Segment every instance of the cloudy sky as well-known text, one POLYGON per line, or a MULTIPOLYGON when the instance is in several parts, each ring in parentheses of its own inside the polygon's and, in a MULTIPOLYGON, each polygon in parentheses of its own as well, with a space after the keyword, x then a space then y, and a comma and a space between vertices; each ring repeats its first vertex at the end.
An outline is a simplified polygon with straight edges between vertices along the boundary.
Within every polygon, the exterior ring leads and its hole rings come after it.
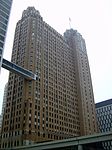
MULTIPOLYGON (((15 28, 17 21, 21 18, 22 12, 25 9, 29 6, 34 6, 40 13, 43 18, 43 20, 56 29, 59 33, 63 34, 66 29, 70 28, 69 25, 69 16, 71 19, 71 27, 78 30, 82 35, 84 38, 86 42, 87 52, 88 54, 91 73, 94 93, 95 101, 96 102, 97 102, 112 98, 112 43, 112 37, 111 39, 112 31, 112 0, 12 0, 14 1, 12 7, 7 36, 4 53, 4 58, 10 60, 15 28)), ((1 70, 0 81, 0 111, 1 109, 3 94, 4 86, 8 79, 8 71, 4 69, 1 70)))

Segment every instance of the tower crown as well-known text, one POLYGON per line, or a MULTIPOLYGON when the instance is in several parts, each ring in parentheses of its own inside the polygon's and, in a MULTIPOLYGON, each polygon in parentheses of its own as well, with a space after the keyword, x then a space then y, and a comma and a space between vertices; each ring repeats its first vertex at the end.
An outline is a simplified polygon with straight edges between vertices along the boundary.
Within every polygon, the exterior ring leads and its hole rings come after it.
POLYGON ((35 16, 40 15, 39 11, 37 10, 33 7, 28 7, 27 9, 23 11, 22 18, 24 17, 31 16, 35 16))

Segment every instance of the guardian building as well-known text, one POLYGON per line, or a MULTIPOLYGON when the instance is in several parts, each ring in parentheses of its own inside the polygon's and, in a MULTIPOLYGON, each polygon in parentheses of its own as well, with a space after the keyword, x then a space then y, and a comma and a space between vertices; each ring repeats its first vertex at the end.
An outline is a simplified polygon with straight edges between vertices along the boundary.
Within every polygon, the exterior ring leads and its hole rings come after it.
POLYGON ((86 49, 85 41, 81 35, 75 30, 71 29, 66 31, 63 36, 61 35, 44 21, 39 12, 33 7, 28 7, 27 10, 24 10, 21 20, 19 20, 16 27, 13 47, 12 54, 12 62, 24 68, 33 72, 37 75, 36 81, 32 80, 28 80, 21 77, 16 74, 10 73, 9 77, 7 98, 5 111, 4 113, 1 137, 1 148, 13 147, 23 145, 28 145, 34 143, 38 143, 44 141, 58 140, 63 139, 85 135, 93 134, 97 131, 94 100, 90 71, 86 49))

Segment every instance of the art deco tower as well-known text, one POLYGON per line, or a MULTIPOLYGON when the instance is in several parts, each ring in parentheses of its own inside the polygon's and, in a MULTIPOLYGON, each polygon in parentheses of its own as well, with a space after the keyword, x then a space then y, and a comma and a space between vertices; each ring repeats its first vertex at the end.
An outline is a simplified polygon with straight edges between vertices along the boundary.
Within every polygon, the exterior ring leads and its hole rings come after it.
POLYGON ((8 23, 10 13, 12 2, 12 0, 0 0, 0 69, 1 71, 2 62, 3 54, 4 46, 6 35, 6 34, 8 23))
POLYGON ((36 81, 24 79, 16 74, 10 73, 9 77, 8 88, 8 92, 7 97, 6 106, 3 119, 2 134, 1 145, 2 148, 11 147, 22 145, 27 145, 36 142, 54 140, 58 140, 78 136, 96 133, 97 131, 95 115, 94 100, 89 67, 85 44, 84 40, 78 32, 71 29, 65 32, 64 37, 61 35, 46 23, 45 23, 37 10, 32 7, 28 7, 23 13, 21 20, 17 23, 14 40, 12 55, 12 62, 13 62, 37 74, 37 78, 36 81))
POLYGON ((72 30, 67 30, 64 34, 64 36, 68 45, 72 48, 72 55, 73 57, 75 70, 77 90, 79 106, 80 121, 81 133, 85 135, 91 134, 94 133, 97 127, 96 126, 96 122, 94 102, 94 97, 93 93, 91 77, 89 65, 88 58, 87 54, 85 41, 81 35, 81 34, 76 31, 77 30, 70 29, 72 30))

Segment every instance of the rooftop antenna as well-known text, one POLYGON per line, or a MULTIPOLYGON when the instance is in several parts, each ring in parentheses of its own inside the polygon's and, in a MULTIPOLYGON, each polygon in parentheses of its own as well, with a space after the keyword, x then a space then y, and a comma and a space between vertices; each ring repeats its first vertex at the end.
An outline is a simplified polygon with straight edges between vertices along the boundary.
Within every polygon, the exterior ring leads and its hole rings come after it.
POLYGON ((71 30, 71 18, 69 16, 69 26, 71 30))

